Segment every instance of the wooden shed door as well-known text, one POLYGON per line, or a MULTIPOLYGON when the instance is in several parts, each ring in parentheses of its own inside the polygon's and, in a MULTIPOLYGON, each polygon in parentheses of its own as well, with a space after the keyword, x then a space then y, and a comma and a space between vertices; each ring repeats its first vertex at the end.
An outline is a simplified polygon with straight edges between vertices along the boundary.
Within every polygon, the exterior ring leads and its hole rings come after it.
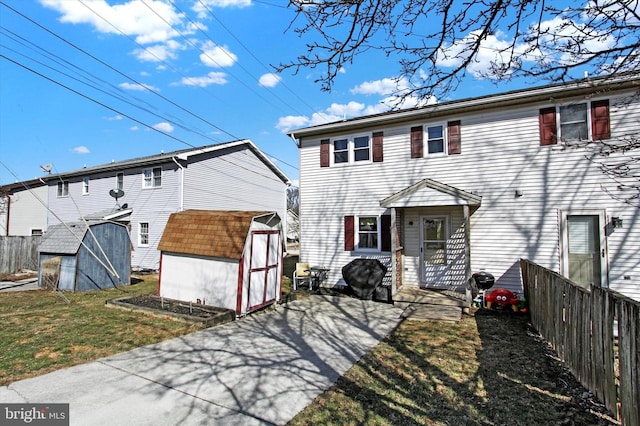
POLYGON ((280 248, 280 232, 276 230, 269 231, 251 231, 250 267, 249 278, 248 301, 247 312, 251 311, 262 307, 275 301, 279 290, 280 273, 279 275, 282 254, 280 248))

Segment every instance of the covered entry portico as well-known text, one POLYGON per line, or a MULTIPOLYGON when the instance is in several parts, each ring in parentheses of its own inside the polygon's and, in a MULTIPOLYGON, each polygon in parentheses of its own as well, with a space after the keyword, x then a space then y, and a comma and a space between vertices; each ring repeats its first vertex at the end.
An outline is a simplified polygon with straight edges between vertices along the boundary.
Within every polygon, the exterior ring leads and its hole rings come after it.
POLYGON ((481 196, 426 178, 380 201, 380 206, 391 211, 392 281, 392 293, 396 294, 399 287, 406 286, 462 291, 471 275, 470 246, 470 216, 481 206, 481 196))

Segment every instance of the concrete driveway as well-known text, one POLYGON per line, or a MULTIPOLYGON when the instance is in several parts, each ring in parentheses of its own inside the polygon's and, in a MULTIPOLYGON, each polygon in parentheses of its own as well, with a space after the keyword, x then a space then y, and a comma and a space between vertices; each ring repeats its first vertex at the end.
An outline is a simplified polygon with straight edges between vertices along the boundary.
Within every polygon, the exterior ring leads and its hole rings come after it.
POLYGON ((401 309, 391 305, 342 297, 314 295, 307 299, 292 302, 272 312, 256 315, 188 335, 34 378, 12 383, 7 387, 0 387, 0 402, 70 403, 70 425, 179 425, 212 424, 237 425, 285 424, 332 384, 366 353, 394 329, 400 320, 401 309))

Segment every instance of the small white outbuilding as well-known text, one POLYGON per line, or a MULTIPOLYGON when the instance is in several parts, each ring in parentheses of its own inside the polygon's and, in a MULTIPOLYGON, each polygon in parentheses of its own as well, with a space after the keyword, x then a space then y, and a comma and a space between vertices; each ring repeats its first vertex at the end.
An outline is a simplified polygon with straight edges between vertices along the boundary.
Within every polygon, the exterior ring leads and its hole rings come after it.
POLYGON ((274 212, 188 210, 171 214, 158 247, 161 252, 158 292, 160 296, 187 302, 200 303, 234 310, 237 315, 243 315, 277 302, 281 296, 282 273, 284 246, 281 218, 274 212))

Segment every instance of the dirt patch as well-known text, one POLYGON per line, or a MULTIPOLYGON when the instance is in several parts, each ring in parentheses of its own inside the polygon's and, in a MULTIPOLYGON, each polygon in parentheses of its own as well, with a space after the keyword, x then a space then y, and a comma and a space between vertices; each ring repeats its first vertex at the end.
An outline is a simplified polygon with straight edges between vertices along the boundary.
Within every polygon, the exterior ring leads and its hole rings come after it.
POLYGON ((143 295, 139 296, 114 299, 106 301, 106 306, 119 308, 134 311, 139 311, 147 314, 164 317, 170 319, 190 323, 200 323, 206 326, 211 326, 235 320, 235 312, 228 309, 207 305, 190 303, 171 299, 163 298, 153 295, 143 295))
POLYGON ((14 282, 32 278, 38 278, 38 273, 34 271, 24 270, 11 274, 0 274, 0 281, 5 281, 14 282))

